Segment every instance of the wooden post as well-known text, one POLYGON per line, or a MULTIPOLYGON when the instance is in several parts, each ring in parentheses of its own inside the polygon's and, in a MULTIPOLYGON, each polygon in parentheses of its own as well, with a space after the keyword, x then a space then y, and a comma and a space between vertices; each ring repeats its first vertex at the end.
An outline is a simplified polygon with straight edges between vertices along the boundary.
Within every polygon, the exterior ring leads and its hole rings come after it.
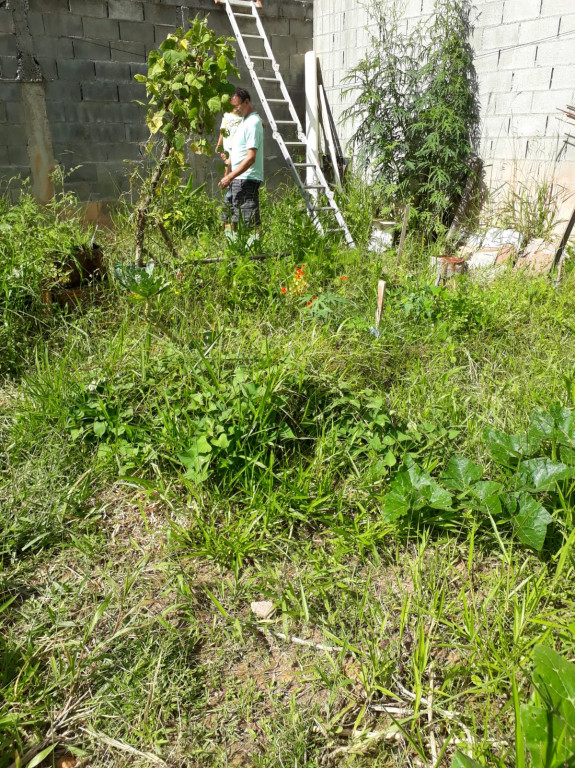
POLYGON ((402 255, 406 233, 407 226, 409 215, 410 210, 410 206, 408 203, 405 208, 404 213, 402 227, 399 246, 397 254, 397 263, 399 264, 402 255))
POLYGON ((375 329, 377 333, 380 322, 385 298, 386 286, 386 282, 381 279, 378 282, 378 295, 377 308, 375 316, 375 329))

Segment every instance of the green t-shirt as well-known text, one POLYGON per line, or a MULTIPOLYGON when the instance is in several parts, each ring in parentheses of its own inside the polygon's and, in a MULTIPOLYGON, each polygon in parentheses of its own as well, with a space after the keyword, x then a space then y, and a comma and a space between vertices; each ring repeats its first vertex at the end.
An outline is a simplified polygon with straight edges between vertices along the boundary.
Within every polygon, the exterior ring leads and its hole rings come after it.
POLYGON ((246 157, 248 149, 256 149, 256 159, 254 164, 246 171, 236 178, 241 179, 248 179, 263 182, 264 178, 263 163, 263 127, 261 119, 256 112, 252 112, 244 118, 234 134, 231 155, 232 172, 246 157))

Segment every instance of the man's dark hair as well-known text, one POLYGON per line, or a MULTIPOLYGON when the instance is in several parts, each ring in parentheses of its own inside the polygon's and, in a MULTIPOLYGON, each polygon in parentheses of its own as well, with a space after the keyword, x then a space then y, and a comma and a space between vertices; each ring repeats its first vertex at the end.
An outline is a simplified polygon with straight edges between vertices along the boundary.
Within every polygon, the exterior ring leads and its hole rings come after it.
POLYGON ((238 98, 243 104, 247 100, 251 102, 251 98, 249 93, 246 89, 241 87, 237 87, 233 95, 238 97, 238 98))

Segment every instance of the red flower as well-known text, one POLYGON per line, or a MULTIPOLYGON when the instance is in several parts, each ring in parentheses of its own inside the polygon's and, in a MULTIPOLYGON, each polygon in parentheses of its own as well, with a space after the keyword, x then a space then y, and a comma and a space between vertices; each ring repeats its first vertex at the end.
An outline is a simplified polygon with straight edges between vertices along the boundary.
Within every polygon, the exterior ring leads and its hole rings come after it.
POLYGON ((345 281, 349 278, 345 275, 344 275, 341 277, 342 281, 345 281))
POLYGON ((281 289, 281 293, 283 294, 287 293, 287 289, 284 285, 281 289))
POLYGON ((305 264, 302 264, 301 267, 302 270, 305 270, 306 266, 305 264))
POLYGON ((176 277, 178 277, 176 278, 181 280, 183 278, 183 274, 182 272, 178 272, 176 276, 176 277))
POLYGON ((311 306, 312 301, 311 303, 311 301, 307 301, 307 306, 311 306))
POLYGON ((313 296, 312 298, 312 302, 313 301, 317 299, 317 296, 313 296))

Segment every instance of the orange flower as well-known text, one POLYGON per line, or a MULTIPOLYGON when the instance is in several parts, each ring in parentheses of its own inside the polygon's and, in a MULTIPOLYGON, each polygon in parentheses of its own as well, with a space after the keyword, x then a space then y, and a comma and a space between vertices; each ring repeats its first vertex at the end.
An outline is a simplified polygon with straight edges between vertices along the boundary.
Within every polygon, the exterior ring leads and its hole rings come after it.
POLYGON ((347 275, 344 275, 341 277, 342 281, 346 281, 348 279, 347 275))
POLYGON ((312 298, 312 302, 313 301, 317 299, 317 296, 313 296, 312 298))
POLYGON ((284 286, 282 286, 281 289, 281 293, 283 294, 287 293, 287 288, 284 286))
POLYGON ((307 306, 311 306, 312 301, 311 303, 311 301, 307 301, 307 306))

